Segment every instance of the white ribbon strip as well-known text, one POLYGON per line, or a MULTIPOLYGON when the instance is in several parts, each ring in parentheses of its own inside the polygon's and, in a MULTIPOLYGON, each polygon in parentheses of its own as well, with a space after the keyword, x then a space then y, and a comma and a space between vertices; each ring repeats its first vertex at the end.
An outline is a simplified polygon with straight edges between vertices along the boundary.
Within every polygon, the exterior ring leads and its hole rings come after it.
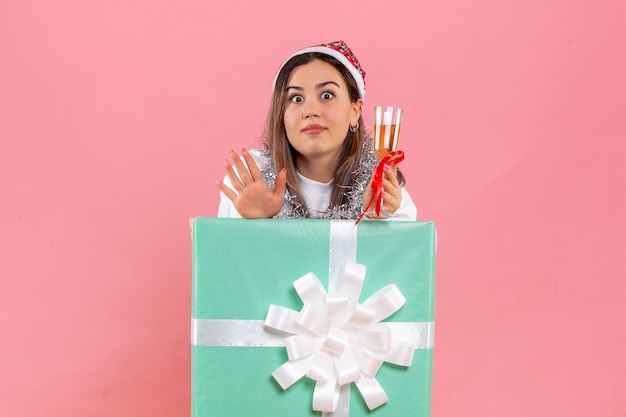
MULTIPOLYGON (((265 327, 265 320, 234 320, 226 319, 222 320, 210 319, 191 319, 191 343, 195 346, 227 346, 238 347, 242 346, 265 347, 287 347, 288 352, 291 344, 291 349, 295 349, 295 342, 289 340, 296 337, 304 337, 304 335, 294 336, 288 333, 265 327)), ((394 336, 417 349, 432 349, 434 345, 434 322, 385 322, 392 330, 394 336)), ((314 338, 308 337, 309 344, 305 351, 298 356, 303 357, 311 354, 311 350, 318 349, 313 343, 314 338)), ((307 345, 307 342, 297 343, 297 346, 307 345)))
MULTIPOLYGON (((357 246, 357 228, 352 221, 332 220, 330 224, 329 270, 329 279, 328 288, 330 293, 336 293, 341 283, 341 276, 347 261, 356 262, 357 246)), ((340 387, 339 400, 334 412, 323 412, 322 417, 349 417, 350 391, 350 383, 340 387)), ((339 310, 341 307, 337 301, 331 306, 332 297, 329 297, 329 309, 339 310)))
POLYGON ((265 327, 264 320, 223 320, 201 319, 192 319, 191 328, 191 344, 197 346, 228 346, 281 347, 285 347, 285 337, 291 336, 289 334, 275 330, 269 331, 265 327))
POLYGON ((353 221, 343 220, 334 220, 330 222, 329 271, 329 281, 328 285, 329 293, 335 293, 341 283, 340 281, 341 273, 347 261, 356 262, 357 248, 357 228, 353 221))

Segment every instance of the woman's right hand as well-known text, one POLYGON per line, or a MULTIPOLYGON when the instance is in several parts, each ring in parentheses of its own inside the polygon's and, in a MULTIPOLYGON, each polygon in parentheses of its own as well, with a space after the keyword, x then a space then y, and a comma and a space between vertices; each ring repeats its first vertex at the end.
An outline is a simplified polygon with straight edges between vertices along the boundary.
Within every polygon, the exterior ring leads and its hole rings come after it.
POLYGON ((217 186, 224 195, 231 200, 235 208, 243 218, 269 218, 279 213, 283 204, 286 185, 286 172, 284 168, 277 174, 275 188, 271 190, 265 182, 258 166, 249 152, 244 149, 241 153, 246 163, 244 164, 236 152, 231 151, 225 162, 225 169, 233 188, 228 187, 221 181, 216 181, 217 186))

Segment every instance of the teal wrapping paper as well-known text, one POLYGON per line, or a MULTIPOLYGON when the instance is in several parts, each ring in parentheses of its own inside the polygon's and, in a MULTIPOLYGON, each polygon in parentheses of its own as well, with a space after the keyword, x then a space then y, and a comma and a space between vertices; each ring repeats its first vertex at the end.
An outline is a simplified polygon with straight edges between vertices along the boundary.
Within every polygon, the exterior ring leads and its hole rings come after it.
MULTIPOLYGON (((312 271, 326 288, 329 280, 330 220, 258 220, 199 218, 193 224, 193 288, 192 319, 197 320, 264 320, 270 303, 300 311, 302 304, 293 287, 293 281, 312 271)), ((307 378, 302 379, 284 391, 272 377, 271 373, 288 360, 284 346, 246 346, 192 346, 192 416, 199 417, 220 415, 241 416, 319 416, 323 413, 312 411, 311 404, 315 382, 307 378)), ((365 221, 356 226, 356 261, 367 267, 362 297, 367 297, 389 283, 397 285, 407 299, 406 305, 385 321, 416 322, 434 322, 435 228, 432 222, 401 222, 365 221)), ((387 403, 370 412, 353 383, 350 389, 349 416, 429 416, 433 349, 416 349, 411 366, 407 368, 384 363, 376 376, 389 398, 387 403)))

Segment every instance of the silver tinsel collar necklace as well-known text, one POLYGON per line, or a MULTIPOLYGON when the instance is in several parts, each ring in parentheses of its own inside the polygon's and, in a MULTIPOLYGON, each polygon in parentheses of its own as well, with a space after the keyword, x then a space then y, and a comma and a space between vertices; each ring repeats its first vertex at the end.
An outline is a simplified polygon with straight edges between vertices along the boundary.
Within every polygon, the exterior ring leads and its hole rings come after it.
MULTIPOLYGON (((345 193, 347 196, 347 202, 339 206, 330 207, 325 211, 321 212, 315 211, 310 212, 297 202, 293 195, 286 191, 283 205, 279 213, 273 218, 305 218, 328 219, 343 219, 356 220, 362 212, 363 204, 363 196, 371 178, 373 170, 377 165, 378 161, 372 149, 371 138, 364 138, 362 158, 358 168, 354 174, 354 182, 345 188, 345 193)), ((276 173, 274 170, 273 158, 266 145, 260 152, 259 167, 263 177, 268 186, 273 189, 275 185, 276 177, 276 173)))

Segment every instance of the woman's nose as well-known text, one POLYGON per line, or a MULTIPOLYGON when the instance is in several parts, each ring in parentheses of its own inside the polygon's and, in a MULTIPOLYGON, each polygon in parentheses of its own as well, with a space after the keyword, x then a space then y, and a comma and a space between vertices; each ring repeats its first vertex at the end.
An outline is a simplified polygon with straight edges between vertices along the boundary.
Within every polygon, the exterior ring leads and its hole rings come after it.
POLYGON ((315 117, 319 116, 319 109, 316 103, 310 101, 308 102, 307 102, 303 108, 303 118, 307 119, 305 118, 315 117))

